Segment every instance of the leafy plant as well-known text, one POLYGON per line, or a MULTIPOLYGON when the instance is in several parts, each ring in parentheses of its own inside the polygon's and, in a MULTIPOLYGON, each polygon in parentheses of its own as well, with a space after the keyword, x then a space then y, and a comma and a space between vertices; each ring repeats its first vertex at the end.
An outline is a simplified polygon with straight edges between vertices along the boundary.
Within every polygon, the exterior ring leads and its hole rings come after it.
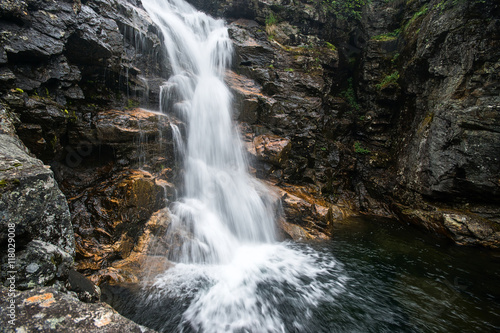
POLYGON ((277 19, 273 12, 270 12, 268 16, 266 17, 265 22, 266 26, 270 26, 278 24, 277 23, 277 19))
POLYGON ((325 42, 326 47, 331 50, 334 51, 336 51, 336 49, 335 45, 334 45, 329 42, 325 42))
POLYGON ((284 71, 288 72, 292 72, 295 70, 292 68, 285 68, 284 71))
POLYGON ((348 82, 348 88, 339 94, 345 99, 352 109, 357 110, 361 109, 359 104, 358 104, 353 85, 353 79, 349 77, 348 82))
POLYGON ((354 142, 354 149, 356 153, 361 154, 370 154, 371 152, 371 151, 367 149, 362 147, 359 141, 355 141, 357 142, 354 142))
POLYGON ((391 32, 384 34, 373 36, 371 38, 372 40, 383 41, 388 41, 396 39, 399 35, 401 31, 401 29, 399 28, 391 32))
POLYGON ((381 90, 387 87, 392 84, 396 84, 396 83, 400 76, 398 71, 397 70, 392 73, 393 74, 388 75, 383 79, 381 83, 377 84, 376 87, 377 89, 381 90))
POLYGON ((334 15, 338 18, 344 20, 359 20, 361 17, 361 10, 363 6, 372 0, 322 0, 322 4, 326 7, 327 11, 328 12, 334 15))
POLYGON ((273 40, 274 38, 274 33, 276 28, 277 20, 277 19, 273 12, 270 12, 268 16, 266 17, 265 22, 266 27, 265 28, 267 35, 268 33, 268 38, 269 40, 273 40))

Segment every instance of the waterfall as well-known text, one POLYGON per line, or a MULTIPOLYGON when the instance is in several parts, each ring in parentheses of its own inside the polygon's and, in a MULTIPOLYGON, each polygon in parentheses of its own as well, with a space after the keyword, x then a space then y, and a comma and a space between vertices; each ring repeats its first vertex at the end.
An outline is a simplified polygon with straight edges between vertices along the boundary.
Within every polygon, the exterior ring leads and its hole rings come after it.
POLYGON ((175 112, 187 125, 187 142, 183 144, 176 138, 178 148, 183 159, 185 173, 183 197, 171 207, 173 218, 170 237, 182 238, 181 244, 169 254, 172 261, 188 263, 226 263, 231 261, 237 247, 244 243, 266 243, 274 241, 274 225, 272 207, 265 200, 265 190, 249 176, 240 138, 232 119, 232 96, 224 81, 224 74, 232 56, 232 44, 223 21, 214 19, 179 0, 144 0, 144 6, 161 29, 165 42, 173 74, 161 91, 163 112, 175 112))
MULTIPOLYGON (((173 130, 177 153, 184 165, 184 182, 180 197, 170 208, 172 221, 166 236, 169 246, 168 257, 176 265, 155 278, 154 286, 146 291, 140 308, 162 309, 165 302, 171 306, 180 302, 181 318, 176 325, 178 331, 213 332, 270 332, 301 331, 303 324, 312 315, 310 309, 336 294, 340 289, 337 278, 323 278, 337 268, 335 263, 310 250, 297 250, 293 245, 275 242, 274 199, 267 189, 250 175, 237 128, 232 119, 232 96, 224 81, 224 75, 232 57, 232 44, 223 21, 212 18, 198 11, 183 0, 141 0, 153 20, 161 30, 173 75, 161 89, 161 112, 173 113, 186 124, 185 142, 181 135, 181 130, 174 125, 173 130), (278 308, 287 303, 286 314, 278 308)), ((161 331, 171 331, 173 316, 154 316, 155 328, 161 331)))

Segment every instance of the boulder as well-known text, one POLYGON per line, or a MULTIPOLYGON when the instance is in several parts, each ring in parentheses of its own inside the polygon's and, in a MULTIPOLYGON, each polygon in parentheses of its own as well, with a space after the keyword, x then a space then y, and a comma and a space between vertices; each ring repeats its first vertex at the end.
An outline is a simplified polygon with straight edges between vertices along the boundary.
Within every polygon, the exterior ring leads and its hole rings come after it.
POLYGON ((13 298, 8 289, 0 286, 0 323, 4 332, 32 332, 36 331, 53 332, 66 332, 70 331, 87 332, 121 332, 154 333, 155 331, 139 325, 122 316, 105 303, 85 303, 70 294, 48 287, 39 287, 28 291, 16 292, 13 298), (14 319, 10 322, 9 311, 10 304, 15 304, 14 319))
POLYGON ((42 286, 52 285, 58 281, 64 281, 67 279, 69 270, 73 264, 73 256, 63 251, 58 247, 46 242, 34 240, 21 249, 16 251, 14 270, 9 261, 4 259, 2 263, 2 274, 0 275, 2 280, 7 280, 10 278, 15 277, 16 288, 22 290, 42 286), (9 273, 15 270, 15 273, 9 273))

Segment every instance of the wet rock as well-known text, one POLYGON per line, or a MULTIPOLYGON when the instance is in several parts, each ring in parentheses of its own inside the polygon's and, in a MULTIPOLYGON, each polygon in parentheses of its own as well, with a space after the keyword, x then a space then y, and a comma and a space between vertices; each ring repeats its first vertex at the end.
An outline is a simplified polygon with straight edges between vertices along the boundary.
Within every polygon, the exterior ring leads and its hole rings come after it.
POLYGON ((145 225, 153 213, 165 205, 165 191, 148 172, 135 170, 127 170, 120 172, 96 185, 87 189, 76 197, 69 199, 69 205, 73 215, 73 222, 76 236, 77 256, 77 269, 88 273, 110 266, 114 262, 128 257, 144 232, 145 225))
POLYGON ((123 317, 105 303, 85 303, 80 301, 75 297, 53 288, 36 288, 29 291, 17 292, 14 298, 9 296, 9 289, 1 287, 0 291, 1 299, 0 315, 2 327, 5 332, 27 332, 38 331, 57 332, 77 330, 79 332, 133 332, 142 333, 154 331, 139 325, 123 317), (15 302, 15 319, 12 326, 9 322, 9 302, 12 298, 15 302))
POLYGON ((407 222, 424 228, 432 232, 444 235, 450 238, 456 243, 460 245, 475 246, 482 246, 496 249, 500 249, 500 224, 494 222, 489 219, 482 218, 481 216, 474 213, 435 207, 428 204, 424 209, 416 209, 401 205, 395 205, 393 208, 399 218, 407 222))
POLYGON ((151 281, 159 274, 172 266, 172 264, 168 259, 168 253, 171 246, 165 236, 170 223, 169 209, 165 208, 154 213, 145 225, 144 230, 133 247, 130 253, 126 258, 113 262, 111 266, 92 273, 89 277, 95 284, 100 286, 130 284, 151 281))
POLYGON ((71 268, 68 275, 68 290, 73 291, 77 293, 79 299, 84 302, 89 303, 95 302, 100 300, 101 292, 100 288, 94 284, 87 278, 83 275, 76 271, 71 268))
POLYGON ((350 216, 354 215, 347 205, 340 203, 332 205, 315 193, 314 189, 310 187, 285 184, 281 183, 278 187, 272 187, 279 195, 284 214, 283 218, 278 221, 278 225, 283 232, 294 240, 309 239, 326 239, 330 238, 334 223, 338 223, 350 216))
POLYGON ((262 87, 253 80, 243 75, 239 75, 232 71, 226 71, 225 80, 236 96, 235 110, 237 119, 252 124, 256 123, 260 116, 261 109, 271 109, 276 102, 274 99, 263 94, 262 87))
POLYGON ((255 147, 256 157, 264 162, 268 162, 272 164, 282 168, 286 166, 289 154, 292 148, 290 140, 285 138, 280 137, 276 135, 268 134, 263 134, 265 135, 260 135, 254 138, 253 141, 255 147))

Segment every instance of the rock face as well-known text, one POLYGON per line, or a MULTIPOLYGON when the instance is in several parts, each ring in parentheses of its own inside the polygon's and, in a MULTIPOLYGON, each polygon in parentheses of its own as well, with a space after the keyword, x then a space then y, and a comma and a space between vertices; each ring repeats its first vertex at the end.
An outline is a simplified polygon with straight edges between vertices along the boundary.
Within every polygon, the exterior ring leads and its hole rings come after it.
MULTIPOLYGON (((0 99, 2 103, 2 126, 8 127, 8 136, 2 135, 2 161, 5 165, 2 177, 2 223, 12 222, 16 224, 16 244, 20 251, 36 239, 57 246, 71 256, 75 256, 74 231, 76 236, 78 266, 89 274, 104 268, 117 258, 122 259, 130 253, 150 216, 165 205, 166 194, 172 196, 171 183, 174 168, 170 121, 156 113, 136 108, 139 104, 157 110, 160 87, 168 73, 158 32, 146 13, 136 1, 57 1, 20 1, 4 1, 0 7, 0 99), (66 200, 59 187, 69 200, 69 211, 66 200), (43 162, 29 155, 27 149, 43 162), (90 268, 88 261, 95 259, 90 268)), ((33 255, 40 260, 58 251, 37 251, 33 255)), ((1 242, 6 244, 7 234, 2 234, 1 242)))
MULTIPOLYGON (((396 217, 447 235, 458 243, 499 247, 499 201, 498 124, 498 73, 499 5, 494 1, 372 1, 364 8, 359 20, 343 21, 339 15, 327 16, 322 8, 307 1, 192 1, 193 5, 227 19, 236 50, 232 77, 228 81, 235 93, 237 105, 243 109, 238 118, 250 125, 242 127, 246 139, 272 134, 291 141, 291 150, 284 165, 276 166, 260 157, 261 176, 277 178, 290 183, 316 186, 322 196, 332 203, 340 201, 362 213, 396 217), (450 222, 449 211, 455 211, 462 227, 450 222), (421 213, 407 215, 415 209, 421 213), (470 223, 471 230, 463 229, 470 223)), ((256 154, 254 145, 249 144, 251 154, 256 154)))
POLYGON ((72 264, 75 251, 74 236, 68 206, 65 198, 55 181, 53 172, 39 160, 31 156, 26 148, 14 132, 14 116, 7 111, 3 104, 0 104, 0 178, 0 243, 4 250, 1 257, 2 267, 0 278, 2 285, 9 278, 15 277, 16 287, 22 289, 54 284, 58 280, 63 280, 67 277, 68 271, 72 264))
POLYGON ((493 69, 499 67, 500 6, 492 1, 443 2, 433 1, 422 1, 404 6, 397 4, 390 5, 375 2, 366 8, 366 16, 373 17, 379 12, 392 13, 384 19, 364 22, 366 31, 370 36, 361 63, 360 93, 370 111, 363 130, 370 145, 393 161, 391 179, 377 176, 378 172, 369 170, 376 182, 366 181, 367 192, 376 193, 382 187, 390 200, 409 209, 394 209, 398 216, 434 230, 440 230, 460 244, 479 244, 492 247, 500 247, 499 183, 500 169, 498 150, 500 142, 499 83, 498 71, 493 69))

